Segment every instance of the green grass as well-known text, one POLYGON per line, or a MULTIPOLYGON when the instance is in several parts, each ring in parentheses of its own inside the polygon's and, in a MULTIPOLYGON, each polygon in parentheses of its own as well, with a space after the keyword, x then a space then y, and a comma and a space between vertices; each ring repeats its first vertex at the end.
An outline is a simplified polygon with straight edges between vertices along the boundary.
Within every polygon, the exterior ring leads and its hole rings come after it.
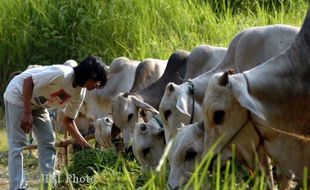
MULTIPOLYGON (((8 81, 9 72, 25 69, 28 64, 54 64, 61 63, 68 59, 75 59, 79 61, 91 53, 102 57, 108 65, 116 57, 125 56, 137 60, 149 57, 167 59, 173 51, 182 49, 188 51, 201 44, 207 44, 215 46, 227 46, 233 37, 242 30, 249 27, 280 23, 301 26, 309 4, 307 0, 262 0, 258 1, 246 0, 212 0, 208 1, 194 0, 149 0, 146 4, 145 0, 95 0, 81 1, 77 0, 67 1, 35 0, 0 0, 0 106, 2 106, 2 96, 8 81)), ((90 189, 165 189, 167 180, 167 163, 163 163, 162 170, 144 175, 140 174, 140 169, 136 161, 117 157, 113 166, 102 165, 101 171, 93 172, 97 182, 82 187, 90 189)), ((195 190, 200 188, 207 182, 215 189, 246 189, 249 183, 253 189, 266 189, 265 173, 246 179, 240 179, 235 174, 234 170, 235 166, 233 162, 229 162, 223 172, 217 167, 210 178, 205 166, 211 158, 207 157, 202 164, 198 166, 187 186, 193 186, 195 190)), ((0 151, 7 151, 6 133, 4 127, 3 110, 0 114, 0 151)), ((308 184, 305 178, 304 187, 308 184)))
POLYGON ((0 152, 7 151, 8 149, 7 138, 7 134, 5 128, 1 127, 0 128, 0 140, 1 138, 0 145, 0 152))
MULTIPOLYGON (((269 24, 282 23, 300 26, 308 6, 307 1, 303 0, 290 0, 286 1, 280 0, 258 1, 246 0, 242 1, 238 0, 231 1, 221 0, 202 1, 196 0, 149 0, 147 4, 142 0, 95 0, 81 1, 19 0, 12 1, 0 0, 0 78, 4 80, 0 84, 1 97, 7 83, 7 77, 12 71, 25 69, 28 64, 59 64, 68 59, 75 59, 80 61, 88 55, 93 54, 101 56, 108 65, 116 57, 125 56, 137 60, 149 57, 167 59, 173 51, 181 49, 189 51, 200 44, 207 44, 217 46, 227 46, 232 38, 240 31, 249 27, 269 24)), ((2 97, 0 98, 1 105, 2 97)))
POLYGON ((8 150, 7 135, 5 127, 5 123, 4 114, 1 109, 0 107, 0 140, 1 138, 0 143, 0 152, 6 151, 8 150))

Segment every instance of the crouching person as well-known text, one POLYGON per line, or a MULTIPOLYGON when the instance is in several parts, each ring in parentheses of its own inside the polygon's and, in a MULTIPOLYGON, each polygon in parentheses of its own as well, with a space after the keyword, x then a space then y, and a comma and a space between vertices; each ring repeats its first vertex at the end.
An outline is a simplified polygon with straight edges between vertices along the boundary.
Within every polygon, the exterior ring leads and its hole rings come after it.
MULTIPOLYGON (((55 146, 55 136, 47 108, 63 108, 65 115, 63 122, 66 129, 76 141, 80 145, 84 148, 91 148, 91 146, 83 137, 78 130, 74 120, 77 116, 85 96, 87 90, 91 90, 103 87, 106 83, 106 72, 100 57, 91 56, 83 60, 79 65, 74 68, 62 65, 45 66, 31 69, 25 71, 13 78, 7 87, 4 96, 6 125, 9 148, 9 158, 8 162, 10 179, 10 190, 27 189, 27 184, 23 167, 23 156, 22 151, 26 144, 26 134, 32 129, 37 140, 39 157, 39 165, 43 176, 53 176, 55 171, 56 153, 55 146)), ((43 185, 47 188, 47 183, 43 185)))

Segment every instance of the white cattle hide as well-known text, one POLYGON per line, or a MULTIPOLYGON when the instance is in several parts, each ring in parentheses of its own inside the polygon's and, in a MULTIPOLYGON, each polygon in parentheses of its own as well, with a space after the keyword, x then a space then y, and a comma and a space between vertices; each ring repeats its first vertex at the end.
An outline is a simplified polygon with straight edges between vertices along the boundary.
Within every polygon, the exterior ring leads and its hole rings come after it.
POLYGON ((180 85, 176 85, 170 82, 167 86, 159 108, 160 115, 165 127, 166 134, 169 139, 175 132, 180 123, 189 124, 190 119, 194 112, 193 122, 198 122, 202 120, 201 113, 201 104, 210 78, 214 73, 227 70, 231 68, 235 70, 235 72, 242 72, 262 63, 275 55, 276 55, 287 49, 293 42, 299 30, 297 27, 295 27, 284 25, 271 25, 269 26, 249 28, 241 32, 233 39, 228 48, 225 58, 213 69, 195 78, 191 81, 193 85, 194 93, 192 96, 189 91, 189 87, 190 83, 184 83, 180 85), (192 97, 193 95, 196 103, 194 103, 194 109, 192 109, 192 97))
POLYGON ((86 108, 88 111, 88 116, 94 120, 103 116, 107 116, 111 111, 111 104, 112 98, 116 96, 119 92, 124 92, 140 90, 150 84, 159 79, 163 72, 166 66, 167 61, 158 59, 150 58, 145 59, 141 62, 122 57, 114 59, 108 71, 107 77, 108 79, 106 85, 101 89, 97 89, 87 92, 85 100, 86 104, 86 108))
POLYGON ((100 146, 98 147, 105 149, 110 148, 114 147, 113 146, 111 138, 111 131, 113 122, 111 118, 112 117, 107 116, 98 119, 93 122, 93 124, 95 128, 95 137, 96 141, 100 146))
MULTIPOLYGON (((247 144, 253 144, 254 150, 247 150, 245 154, 252 154, 258 147, 262 147, 271 158, 274 165, 279 167, 281 171, 279 175, 282 180, 281 184, 293 178, 298 182, 302 184, 303 176, 303 168, 306 167, 310 168, 309 154, 310 130, 310 87, 308 81, 310 81, 310 13, 309 9, 306 18, 301 30, 293 43, 287 50, 277 55, 260 65, 241 74, 237 74, 229 76, 227 72, 223 73, 219 73, 213 76, 206 92, 203 103, 205 130, 205 151, 208 151, 215 141, 223 134, 223 139, 216 148, 216 152, 231 152, 229 146, 236 137, 250 126, 255 130, 246 133, 246 140, 234 142, 238 150, 246 149, 247 144), (259 144, 252 139, 253 135, 259 137, 259 144)), ((247 164, 253 162, 254 157, 246 157, 246 155, 238 154, 247 164)), ((308 174, 308 182, 310 178, 308 174)))
POLYGON ((180 188, 187 183, 195 169, 195 165, 196 167, 202 159, 204 148, 204 128, 203 123, 196 123, 189 125, 185 126, 182 124, 173 140, 173 144, 168 155, 169 164, 170 168, 168 183, 172 189, 176 189, 180 188))
POLYGON ((94 120, 108 115, 108 113, 111 113, 111 101, 114 96, 121 92, 125 92, 130 90, 130 89, 133 84, 135 71, 140 61, 130 60, 125 57, 120 57, 113 60, 108 70, 107 75, 107 82, 105 86, 101 89, 95 89, 91 91, 87 91, 86 96, 84 100, 87 112, 87 116, 94 120))
POLYGON ((213 68, 222 61, 226 54, 227 50, 227 48, 222 47, 218 47, 207 45, 201 45, 196 47, 191 51, 189 56, 188 56, 186 72, 184 81, 187 81, 188 79, 192 79, 212 69, 213 68))
POLYGON ((145 88, 156 81, 161 77, 164 72, 167 65, 167 60, 156 59, 152 58, 149 58, 145 59, 139 64, 137 69, 136 69, 134 82, 132 87, 130 90, 131 93, 133 93, 145 88))
POLYGON ((112 117, 115 124, 121 131, 123 135, 124 144, 126 148, 131 145, 132 140, 132 136, 134 127, 138 122, 142 122, 144 120, 140 117, 140 113, 143 117, 147 112, 159 113, 157 110, 162 96, 164 92, 164 88, 168 82, 173 81, 177 83, 181 83, 185 73, 186 65, 187 58, 189 53, 184 51, 175 51, 169 58, 164 74, 158 80, 147 87, 135 93, 121 93, 114 97, 112 101, 112 117))
POLYGON ((159 161, 161 158, 165 148, 166 143, 165 142, 164 134, 164 130, 163 128, 154 117, 147 123, 139 123, 135 126, 133 134, 133 142, 132 144, 133 152, 136 158, 142 167, 142 170, 145 171, 149 169, 154 169, 158 165, 159 161))

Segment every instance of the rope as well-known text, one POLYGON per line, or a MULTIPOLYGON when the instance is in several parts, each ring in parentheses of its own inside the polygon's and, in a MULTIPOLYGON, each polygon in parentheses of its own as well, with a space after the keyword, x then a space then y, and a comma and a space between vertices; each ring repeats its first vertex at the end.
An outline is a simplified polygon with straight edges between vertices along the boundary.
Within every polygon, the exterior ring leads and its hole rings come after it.
POLYGON ((163 124, 160 118, 159 119, 159 114, 158 114, 153 117, 157 122, 161 128, 164 128, 163 124))
POLYGON ((190 120, 190 123, 188 124, 192 124, 193 123, 194 113, 195 115, 194 102, 195 104, 194 96, 195 90, 194 85, 191 79, 188 79, 188 89, 189 93, 192 97, 192 112, 190 120))

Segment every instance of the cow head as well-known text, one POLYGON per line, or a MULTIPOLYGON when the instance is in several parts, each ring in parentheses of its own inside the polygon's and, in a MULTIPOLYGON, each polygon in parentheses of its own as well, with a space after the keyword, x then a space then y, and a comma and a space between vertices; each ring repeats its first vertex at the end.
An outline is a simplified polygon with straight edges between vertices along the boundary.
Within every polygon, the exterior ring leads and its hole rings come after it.
POLYGON ((93 124, 95 128, 95 138, 99 145, 103 148, 110 148, 114 145, 112 145, 111 135, 112 123, 113 123, 112 119, 108 116, 97 119, 93 123, 93 124))
POLYGON ((145 103, 137 97, 133 95, 131 95, 127 93, 120 93, 112 99, 112 117, 115 124, 121 131, 122 132, 125 148, 129 147, 132 141, 132 137, 134 128, 136 123, 137 123, 142 120, 139 116, 139 110, 145 110, 154 112, 158 113, 156 112, 158 111, 151 106, 145 103))
POLYGON ((142 166, 142 170, 144 171, 148 169, 155 169, 155 168, 158 164, 164 151, 166 145, 165 141, 164 130, 161 126, 159 126, 158 122, 154 118, 149 121, 150 122, 144 123, 139 123, 135 126, 133 134, 133 142, 132 144, 133 152, 136 158, 141 165, 142 166))
POLYGON ((249 99, 243 99, 247 93, 241 94, 247 90, 247 84, 245 79, 242 74, 231 76, 229 76, 230 72, 223 73, 217 73, 211 77, 203 102, 203 108, 205 132, 205 153, 217 142, 215 149, 215 153, 221 153, 222 163, 227 159, 231 157, 231 147, 234 143, 236 146, 236 158, 245 161, 248 166, 252 166, 255 154, 259 144, 259 137, 250 119, 249 111, 257 110, 254 105, 249 103, 249 99), (242 103, 239 103, 241 99, 242 103), (243 106, 247 104, 247 107, 243 106))
POLYGON ((201 106, 195 102, 192 97, 189 93, 187 84, 183 84, 179 86, 173 83, 169 83, 166 87, 165 92, 162 98, 159 108, 160 115, 162 120, 165 127, 166 139, 167 142, 176 135, 177 129, 182 123, 186 124, 190 124, 191 114, 193 113, 192 108, 193 101, 194 101, 194 109, 195 109, 194 114, 193 122, 199 121, 202 117, 202 113, 201 106))
POLYGON ((202 159, 204 144, 203 146, 204 140, 204 127, 202 122, 185 126, 183 125, 178 131, 176 135, 171 149, 168 156, 170 168, 169 179, 168 183, 172 189, 176 189, 186 184, 187 180, 188 181, 195 169, 195 168, 202 159))

